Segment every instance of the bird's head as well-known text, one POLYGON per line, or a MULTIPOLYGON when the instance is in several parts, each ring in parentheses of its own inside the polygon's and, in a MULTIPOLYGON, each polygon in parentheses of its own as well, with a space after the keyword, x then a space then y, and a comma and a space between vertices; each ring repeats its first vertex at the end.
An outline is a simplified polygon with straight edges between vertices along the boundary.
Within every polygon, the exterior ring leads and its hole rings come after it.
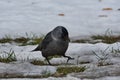
POLYGON ((66 28, 62 26, 57 26, 54 30, 53 28, 52 34, 54 38, 59 39, 66 41, 70 41, 68 32, 66 28))

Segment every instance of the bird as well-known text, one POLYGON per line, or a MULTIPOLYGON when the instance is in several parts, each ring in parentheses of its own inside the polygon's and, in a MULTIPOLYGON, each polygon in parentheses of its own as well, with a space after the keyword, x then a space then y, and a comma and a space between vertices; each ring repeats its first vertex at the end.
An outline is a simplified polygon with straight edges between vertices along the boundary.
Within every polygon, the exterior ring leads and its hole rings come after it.
POLYGON ((71 56, 67 56, 65 55, 67 48, 68 50, 69 43, 70 41, 69 34, 66 28, 62 26, 58 26, 56 27, 52 30, 53 31, 48 32, 46 36, 44 38, 34 50, 31 51, 41 51, 42 55, 47 61, 49 65, 52 65, 49 60, 48 58, 51 56, 56 56, 54 55, 62 56, 68 58, 67 61, 67 62, 72 59, 75 59, 70 57, 71 56))

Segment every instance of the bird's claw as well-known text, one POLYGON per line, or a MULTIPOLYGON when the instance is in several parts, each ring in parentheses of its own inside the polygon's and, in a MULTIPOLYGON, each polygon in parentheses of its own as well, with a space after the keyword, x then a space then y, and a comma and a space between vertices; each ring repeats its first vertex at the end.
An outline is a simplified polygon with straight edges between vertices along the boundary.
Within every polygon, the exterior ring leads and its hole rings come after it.
POLYGON ((70 57, 67 59, 67 64, 69 60, 73 60, 75 59, 70 57))

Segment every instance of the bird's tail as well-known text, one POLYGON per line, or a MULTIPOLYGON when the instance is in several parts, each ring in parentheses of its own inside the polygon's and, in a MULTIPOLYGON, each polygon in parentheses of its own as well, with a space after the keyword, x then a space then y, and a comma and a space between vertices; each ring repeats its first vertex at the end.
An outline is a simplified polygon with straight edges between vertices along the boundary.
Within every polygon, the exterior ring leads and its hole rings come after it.
POLYGON ((35 49, 29 52, 39 51, 40 50, 35 49))
POLYGON ((34 52, 34 50, 33 50, 29 52, 34 52))
POLYGON ((37 51, 41 51, 41 49, 39 45, 38 47, 31 51, 32 52, 37 51))

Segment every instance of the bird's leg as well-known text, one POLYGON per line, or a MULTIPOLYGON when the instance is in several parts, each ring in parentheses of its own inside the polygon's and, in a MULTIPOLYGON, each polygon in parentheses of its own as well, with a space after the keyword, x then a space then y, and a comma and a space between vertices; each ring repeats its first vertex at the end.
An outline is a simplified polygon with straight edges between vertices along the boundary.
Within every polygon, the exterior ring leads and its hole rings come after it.
POLYGON ((49 60, 48 57, 45 57, 49 65, 52 65, 49 60))
POLYGON ((67 60, 67 64, 69 60, 73 60, 75 58, 70 58, 72 57, 68 56, 65 55, 63 56, 69 58, 67 60))

